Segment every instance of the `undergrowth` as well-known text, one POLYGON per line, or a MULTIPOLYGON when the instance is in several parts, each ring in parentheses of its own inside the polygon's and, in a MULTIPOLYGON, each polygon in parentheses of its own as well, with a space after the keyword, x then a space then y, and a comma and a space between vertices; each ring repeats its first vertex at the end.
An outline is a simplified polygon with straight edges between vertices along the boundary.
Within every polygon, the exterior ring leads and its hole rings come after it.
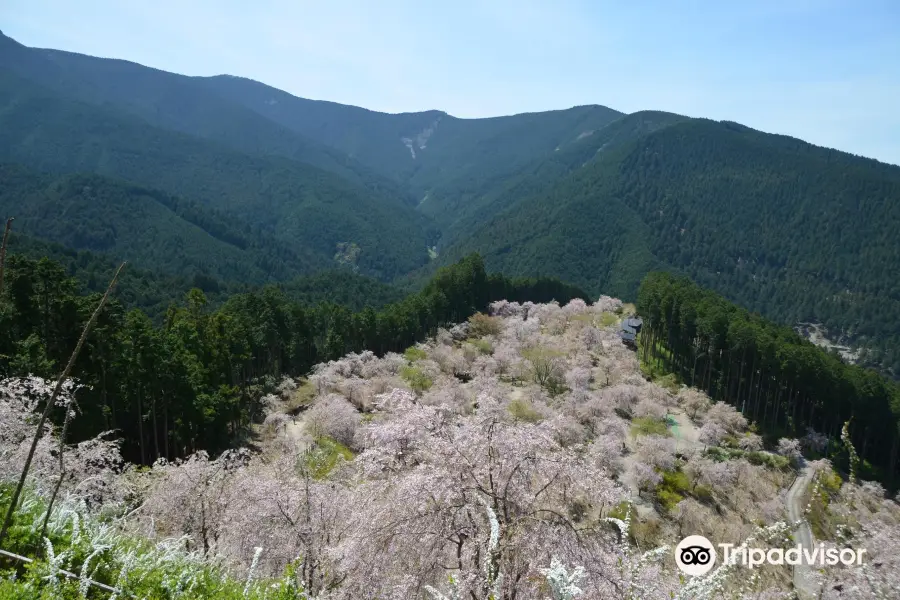
MULTIPOLYGON (((220 560, 189 549, 189 539, 185 537, 152 542, 123 533, 116 521, 88 518, 75 500, 69 498, 55 507, 50 516, 46 537, 40 538, 41 527, 46 513, 46 503, 34 493, 26 492, 4 545, 4 550, 33 559, 31 563, 5 558, 0 563, 0 600, 117 600, 131 598, 170 600, 308 600, 297 582, 293 567, 289 566, 282 577, 276 580, 256 580, 252 566, 246 580, 238 580, 227 572, 220 560), (116 588, 114 593, 92 584, 88 580, 116 588), (73 574, 74 578, 67 577, 63 571, 73 574)), ((5 484, 0 487, 0 508, 5 512, 13 488, 5 484)))

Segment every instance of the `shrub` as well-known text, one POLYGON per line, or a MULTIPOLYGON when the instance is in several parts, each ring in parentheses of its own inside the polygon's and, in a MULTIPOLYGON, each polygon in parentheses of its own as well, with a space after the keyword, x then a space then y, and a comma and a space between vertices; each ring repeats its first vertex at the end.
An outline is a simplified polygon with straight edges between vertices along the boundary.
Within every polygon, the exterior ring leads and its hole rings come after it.
POLYGON ((433 384, 433 380, 420 369, 413 366, 409 365, 401 368, 399 374, 409 385, 412 390, 418 395, 430 389, 433 384))
POLYGON ((416 346, 411 347, 407 348, 403 355, 408 361, 413 362, 427 358, 427 354, 425 350, 416 346))
POLYGON ((633 508, 631 508, 630 504, 627 500, 622 500, 614 507, 609 511, 608 518, 615 518, 624 521, 630 509, 633 513, 633 508))
POLYGON ((352 444, 357 428, 361 420, 360 413, 344 398, 336 394, 332 394, 318 400, 314 406, 306 413, 306 428, 313 438, 328 437, 347 445, 352 444))
POLYGON ((489 340, 482 338, 477 338, 479 339, 474 339, 469 342, 481 355, 490 355, 493 351, 493 346, 489 340))
POLYGON ((545 419, 546 415, 536 407, 532 401, 524 398, 516 398, 507 404, 507 409, 514 419, 531 423, 537 423, 545 419))
POLYGON ((661 521, 654 517, 649 517, 644 520, 633 520, 630 528, 631 538, 633 542, 637 544, 639 548, 653 548, 659 546, 661 542, 663 533, 661 521))
POLYGON ((713 491, 711 487, 700 484, 694 487, 691 493, 697 500, 706 504, 710 504, 714 503, 713 491))
POLYGON ((544 415, 535 409, 532 403, 522 399, 515 399, 509 403, 508 410, 514 419, 531 423, 538 423, 544 419, 544 415))
POLYGON ((643 435, 656 435, 668 438, 671 434, 668 429, 665 420, 651 417, 639 417, 632 420, 631 434, 636 437, 643 435))
POLYGON ((683 496, 666 488, 657 488, 656 494, 656 498, 658 502, 666 511, 670 512, 683 500, 683 496))
MULTIPOLYGON (((716 462, 722 462, 734 459, 739 458, 745 455, 743 451, 736 449, 717 447, 710 447, 705 450, 704 455, 712 460, 716 462)), ((762 463, 754 463, 758 465, 762 463)))
POLYGON ((800 449, 800 441, 796 439, 786 438, 782 438, 778 440, 777 450, 778 454, 784 456, 793 464, 798 464, 802 456, 800 449))
POLYGON ((499 317, 494 317, 481 313, 477 313, 468 318, 469 325, 468 330, 469 337, 482 337, 490 335, 499 335, 502 328, 502 321, 499 317))
MULTIPOLYGON (((201 552, 188 551, 183 538, 163 540, 156 543, 116 531, 113 527, 78 512, 77 507, 60 501, 52 512, 48 527, 48 544, 38 538, 40 529, 33 526, 41 521, 47 505, 43 499, 27 491, 20 509, 16 512, 10 535, 4 543, 6 550, 35 558, 35 550, 50 551, 62 564, 51 565, 47 559, 38 558, 24 569, 20 563, 6 563, 0 573, 0 598, 7 600, 53 599, 164 598, 177 600, 300 600, 308 597, 298 585, 294 565, 289 565, 281 579, 236 578, 227 572, 220 562, 204 557, 201 552), (86 572, 96 582, 119 588, 120 593, 114 595, 76 579, 68 579, 57 572, 60 567, 76 574, 86 572)), ((4 485, 0 487, 0 507, 6 503, 11 492, 10 486, 4 485)))
POLYGON ((763 466, 778 470, 785 470, 789 468, 791 463, 790 459, 786 457, 762 451, 755 451, 744 454, 751 464, 763 466))
POLYGON ((678 503, 682 501, 684 497, 689 491, 691 486, 690 481, 686 474, 679 470, 673 471, 662 471, 662 480, 657 486, 655 493, 657 502, 667 511, 672 511, 678 503))
POLYGON ((537 346, 522 351, 522 356, 529 362, 531 375, 534 382, 551 392, 557 391, 561 388, 564 375, 563 366, 563 353, 549 348, 537 346))

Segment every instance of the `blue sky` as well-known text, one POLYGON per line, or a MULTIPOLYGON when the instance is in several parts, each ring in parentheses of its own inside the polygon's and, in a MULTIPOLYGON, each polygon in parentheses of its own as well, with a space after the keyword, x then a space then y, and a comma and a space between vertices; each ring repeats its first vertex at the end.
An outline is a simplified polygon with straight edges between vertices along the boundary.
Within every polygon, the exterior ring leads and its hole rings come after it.
POLYGON ((741 1, 457 0, 450 2, 391 0, 152 0, 3 0, 0 4, 0 30, 24 44, 119 58, 189 75, 236 74, 256 79, 303 97, 330 100, 388 112, 440 109, 461 117, 481 117, 600 103, 625 112, 656 108, 693 116, 734 120, 759 129, 796 136, 817 143, 900 165, 900 0, 745 0, 741 1))

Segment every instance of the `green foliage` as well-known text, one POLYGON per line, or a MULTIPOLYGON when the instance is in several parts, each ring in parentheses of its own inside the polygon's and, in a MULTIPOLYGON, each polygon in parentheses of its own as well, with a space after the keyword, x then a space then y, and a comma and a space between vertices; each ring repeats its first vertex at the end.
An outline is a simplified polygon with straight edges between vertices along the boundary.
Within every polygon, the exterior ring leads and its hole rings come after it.
POLYGON ((608 517, 618 519, 624 521, 628 515, 629 512, 634 510, 630 502, 622 500, 614 507, 609 511, 608 517))
POLYGON ((323 479, 327 477, 340 461, 351 461, 355 455, 351 450, 339 442, 327 436, 321 436, 316 438, 315 442, 303 458, 304 467, 314 479, 323 479))
POLYGON ((489 339, 482 338, 468 340, 468 343, 472 345, 479 353, 485 355, 489 355, 493 353, 493 346, 489 339))
POLYGON ((751 464, 762 465, 775 470, 788 471, 791 467, 790 458, 768 452, 756 451, 745 453, 745 456, 751 464))
POLYGON ((818 472, 812 485, 808 487, 809 493, 807 519, 813 534, 818 539, 834 539, 840 525, 848 525, 844 520, 833 513, 829 508, 832 500, 839 491, 842 485, 842 478, 832 470, 818 472))
POLYGON ((689 479, 686 474, 679 470, 674 471, 661 471, 662 480, 657 486, 654 493, 657 501, 666 511, 672 511, 679 502, 690 492, 691 486, 689 479))
POLYGON ((717 462, 722 462, 739 458, 744 456, 746 454, 741 450, 715 446, 706 448, 704 452, 705 456, 717 462))
POLYGON ((655 493, 656 499, 665 511, 670 512, 675 508, 677 504, 683 500, 683 496, 672 490, 664 487, 658 487, 655 493))
POLYGON ((384 186, 366 186, 304 163, 277 156, 267 156, 196 137, 158 127, 110 106, 100 107, 75 101, 67 90, 52 91, 0 69, 0 100, 9 108, 0 115, 0 162, 20 164, 30 169, 60 173, 95 173, 45 178, 27 174, 4 172, 0 178, 11 194, 0 194, 0 212, 21 211, 23 231, 86 249, 135 252, 130 258, 143 267, 160 260, 178 269, 174 255, 182 252, 193 266, 201 264, 207 247, 206 266, 224 275, 230 263, 246 267, 250 258, 257 262, 249 274, 259 283, 272 272, 306 273, 336 265, 333 258, 339 243, 351 240, 359 246, 359 272, 387 280, 426 265, 430 225, 406 200, 384 186), (142 244, 155 236, 180 240, 184 249, 158 241, 142 244), (247 242, 254 252, 241 253, 234 246, 247 242), (116 178, 130 183, 118 185, 103 178, 116 178), (237 230, 238 238, 225 232, 237 230))
MULTIPOLYGON (((56 506, 49 520, 47 541, 38 538, 46 507, 44 500, 26 491, 3 549, 36 560, 26 564, 5 559, 0 574, 0 598, 19 599, 75 600, 80 599, 97 600, 110 598, 110 592, 95 586, 85 586, 86 595, 82 595, 81 580, 63 577, 51 565, 51 558, 60 556, 63 568, 77 575, 86 571, 94 581, 121 589, 120 597, 163 598, 175 600, 306 600, 306 596, 298 586, 290 565, 283 577, 275 580, 239 581, 230 576, 220 565, 186 549, 183 541, 166 541, 156 544, 118 532, 107 523, 102 524, 80 515, 69 507, 56 506)), ((11 483, 0 486, 0 507, 4 512, 12 491, 11 483)))
POLYGON ((714 504, 714 498, 712 488, 705 485, 699 484, 694 486, 690 493, 694 497, 699 501, 706 504, 714 504))
MULTIPOLYGON (((202 290, 194 289, 177 304, 171 305, 157 326, 140 310, 127 311, 114 299, 108 303, 86 343, 72 374, 87 386, 79 392, 80 415, 70 425, 70 438, 74 443, 110 429, 121 431, 125 458, 146 465, 161 456, 173 459, 202 448, 214 454, 250 435, 262 414, 261 397, 274 391, 280 375, 303 376, 314 364, 368 349, 377 353, 400 352, 450 323, 461 321, 499 298, 492 296, 497 277, 488 278, 480 258, 474 255, 454 266, 441 269, 422 291, 375 311, 369 306, 357 312, 330 302, 307 307, 292 301, 285 292, 273 286, 231 296, 220 308, 213 308, 202 290)), ((8 259, 0 305, 0 377, 26 375, 34 369, 65 363, 99 297, 79 295, 78 284, 58 263, 45 259, 34 261, 12 255, 8 259)), ((423 372, 412 367, 406 373, 413 388, 421 393, 432 385, 423 372)), ((309 403, 311 385, 303 384, 288 404, 288 410, 296 410, 309 403)), ((54 412, 51 416, 57 423, 62 415, 54 412)), ((501 287, 516 289, 511 281, 501 287)))
POLYGON ((609 125, 583 141, 599 155, 595 157, 577 147, 537 161, 519 183, 506 186, 475 219, 454 225, 460 232, 439 259, 450 262, 470 251, 480 251, 489 267, 511 274, 551 273, 592 291, 632 299, 644 274, 659 268, 681 273, 741 304, 784 324, 818 320, 837 338, 843 334, 870 349, 864 361, 900 372, 900 310, 896 282, 900 280, 894 231, 900 219, 900 168, 727 123, 649 113, 633 113, 609 125), (620 127, 632 128, 633 134, 607 140, 607 134, 620 127), (822 247, 836 248, 825 258, 822 247))
POLYGON ((434 383, 432 379, 420 369, 411 365, 406 365, 401 368, 399 374, 409 385, 412 390, 418 395, 430 389, 434 383))
POLYGON ((408 361, 413 362, 427 358, 427 354, 426 351, 416 346, 411 346, 404 351, 403 355, 408 361))
POLYGON ((541 422, 544 418, 543 414, 536 410, 532 403, 524 399, 518 398, 509 402, 508 407, 508 411, 516 420, 534 424, 541 422))
MULTIPOLYGON (((900 420, 900 386, 870 369, 843 363, 835 354, 825 352, 790 329, 776 324, 731 303, 713 292, 703 289, 686 278, 656 271, 645 277, 638 296, 638 308, 644 320, 640 348, 642 362, 677 374, 681 380, 700 388, 714 401, 727 401, 741 411, 747 419, 755 422, 767 439, 803 436, 807 426, 837 434, 852 415, 854 424, 847 432, 847 442, 865 451, 859 458, 871 462, 874 474, 883 480, 890 480, 891 450, 897 439, 900 420)), ((765 453, 749 453, 747 459, 781 469, 784 458, 765 453)))
POLYGON ((672 373, 660 374, 658 372, 652 381, 672 394, 677 394, 681 387, 681 385, 676 374, 672 373))
POLYGON ((631 427, 631 435, 636 437, 643 435, 654 435, 666 437, 672 436, 664 420, 648 416, 633 419, 631 427))

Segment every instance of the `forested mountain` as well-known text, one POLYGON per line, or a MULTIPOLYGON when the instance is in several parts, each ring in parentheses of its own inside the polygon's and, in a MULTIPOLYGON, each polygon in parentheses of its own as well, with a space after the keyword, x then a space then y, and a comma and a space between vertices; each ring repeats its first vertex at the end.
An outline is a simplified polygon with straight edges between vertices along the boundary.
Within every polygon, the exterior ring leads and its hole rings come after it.
POLYGON ((321 168, 357 183, 364 183, 377 187, 394 187, 342 153, 300 135, 239 105, 206 90, 202 84, 202 78, 194 78, 158 70, 122 60, 99 58, 56 50, 29 48, 0 34, 0 68, 71 99, 106 108, 111 108, 139 118, 159 128, 180 132, 219 143, 243 153, 279 155, 321 168))
POLYGON ((70 100, 0 69, 0 161, 21 163, 35 169, 64 173, 93 172, 118 178, 165 191, 214 208, 230 216, 236 228, 246 224, 261 230, 260 240, 274 239, 291 250, 294 255, 273 256, 273 260, 290 263, 299 271, 316 269, 332 263, 339 244, 352 243, 359 247, 358 266, 365 273, 388 279, 422 265, 426 260, 426 220, 398 198, 380 194, 325 171, 280 157, 243 155, 212 142, 155 127, 117 111, 70 100))
POLYGON ((223 97, 243 105, 299 133, 342 151, 386 176, 408 185, 420 198, 425 194, 450 194, 473 183, 504 176, 533 160, 593 132, 621 116, 620 112, 601 106, 583 106, 564 110, 481 119, 460 119, 439 111, 396 114, 387 114, 334 103, 303 99, 248 79, 224 76, 210 78, 204 83, 223 97))
POLYGON ((70 247, 129 257, 137 266, 215 287, 279 281, 340 267, 414 290, 438 268, 477 250, 490 267, 512 276, 557 276, 590 290, 633 298, 642 277, 654 268, 677 272, 781 323, 820 322, 831 332, 867 349, 862 360, 900 372, 900 258, 900 243, 895 233, 900 222, 900 168, 737 125, 651 111, 625 115, 599 105, 486 119, 459 119, 438 110, 397 115, 297 97, 252 80, 232 76, 186 77, 122 61, 26 47, 0 34, 0 145, 2 210, 19 215, 23 231, 70 247), (41 173, 25 184, 15 163, 41 173))
POLYGON ((102 252, 121 260, 129 259, 139 268, 156 270, 190 279, 194 274, 255 284, 291 278, 305 271, 326 268, 329 263, 323 257, 311 256, 300 258, 284 245, 270 241, 264 245, 260 243, 261 233, 245 224, 166 193, 95 175, 42 175, 18 166, 0 164, 0 178, 5 184, 0 190, 0 214, 16 214, 15 229, 31 236, 61 244, 72 249, 102 252), (267 254, 275 248, 281 254, 275 259, 267 254))
POLYGON ((733 123, 692 119, 679 121, 606 150, 597 157, 514 202, 444 253, 446 261, 475 249, 483 253, 489 267, 513 274, 553 273, 595 292, 602 290, 632 298, 641 276, 651 268, 666 268, 686 274, 735 301, 785 323, 820 319, 830 328, 856 336, 857 341, 873 349, 868 359, 900 369, 900 357, 896 350, 900 335, 900 297, 897 286, 900 250, 896 229, 900 219, 900 168, 816 146, 795 139, 762 133, 733 123))
POLYGON ((513 172, 517 167, 594 131, 622 115, 603 106, 586 106, 566 110, 488 119, 460 119, 439 111, 401 114, 379 113, 352 106, 300 98, 251 80, 230 76, 188 77, 121 60, 93 57, 58 50, 30 48, 0 34, 0 66, 30 81, 87 103, 117 108, 159 127, 215 141, 244 153, 279 155, 325 169, 358 183, 396 194, 407 187, 388 183, 404 183, 420 198, 424 192, 447 185, 513 172))

